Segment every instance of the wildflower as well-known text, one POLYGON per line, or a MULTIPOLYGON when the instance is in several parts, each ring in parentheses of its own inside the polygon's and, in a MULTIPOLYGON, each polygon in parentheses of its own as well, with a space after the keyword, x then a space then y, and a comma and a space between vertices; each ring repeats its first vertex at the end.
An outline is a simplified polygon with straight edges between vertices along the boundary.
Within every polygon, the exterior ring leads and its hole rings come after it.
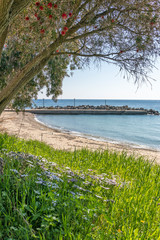
POLYGON ((10 171, 11 171, 18 174, 19 172, 15 169, 10 169, 10 171))
POLYGON ((122 54, 123 52, 121 49, 120 53, 122 54))
POLYGON ((116 231, 119 233, 121 233, 121 230, 119 229, 116 231))
POLYGON ((70 11, 69 16, 70 17, 72 17, 72 13, 70 11))
POLYGON ((37 19, 38 15, 36 12, 34 15, 37 19))
POLYGON ((107 199, 103 201, 106 202, 110 202, 114 203, 116 202, 112 199, 107 199))
POLYGON ((74 196, 77 195, 72 191, 69 192, 74 196))
POLYGON ((52 201, 53 206, 56 206, 57 202, 58 201, 52 201))
POLYGON ((52 8, 52 3, 50 3, 52 2, 48 3, 48 7, 51 8, 52 8))
POLYGON ((97 195, 94 195, 98 198, 103 199, 101 196, 97 195))
POLYGON ((43 184, 43 182, 41 181, 36 181, 35 183, 39 184, 43 184))
POLYGON ((38 2, 36 2, 35 5, 38 6, 41 4, 38 2))
POLYGON ((21 174, 23 175, 19 175, 22 177, 28 177, 28 174, 21 174))
POLYGON ((57 3, 56 5, 55 3, 54 8, 57 9, 58 7, 57 3))
POLYGON ((57 54, 59 51, 60 50, 56 50, 57 54))
POLYGON ((67 17, 67 16, 64 12, 62 15, 63 20, 64 19, 68 18, 67 17))
POLYGON ((34 191, 35 193, 39 195, 41 194, 39 191, 35 190, 34 191))
POLYGON ((29 167, 36 167, 34 165, 30 164, 29 163, 29 167))
POLYGON ((41 174, 40 173, 36 173, 37 176, 41 176, 41 174))
POLYGON ((43 10, 44 9, 43 6, 39 6, 41 7, 38 9, 43 10))
POLYGON ((43 183, 43 179, 39 177, 37 177, 38 182, 39 181, 42 181, 43 183))
POLYGON ((105 187, 101 185, 100 187, 101 187, 106 190, 109 190, 111 188, 105 187))
POLYGON ((144 223, 146 221, 141 220, 141 223, 144 223))
POLYGON ((112 19, 111 22, 114 23, 114 19, 112 19))
POLYGON ((40 17, 37 17, 38 22, 40 19, 40 17))
POLYGON ((104 16, 101 16, 102 19, 104 19, 104 16))
POLYGON ((33 164, 33 162, 28 160, 26 162, 30 164, 33 164))
POLYGON ((68 182, 77 182, 77 179, 71 178, 73 179, 68 180, 68 182))
POLYGON ((52 19, 53 16, 51 15, 49 15, 49 19, 52 19))
POLYGON ((44 170, 45 175, 51 176, 49 175, 53 174, 51 172, 46 170, 45 172, 44 170))
POLYGON ((63 36, 67 33, 64 31, 62 31, 61 34, 63 36))
POLYGON ((29 17, 25 17, 25 20, 28 21, 29 19, 29 17))
MULTIPOLYGON (((53 189, 55 189, 60 187, 55 183, 54 183, 51 185, 53 189)), ((53 191, 55 190, 51 190, 53 191)))
POLYGON ((68 31, 68 27, 64 27, 63 29, 64 31, 68 31))
POLYGON ((59 197, 59 194, 55 192, 54 191, 54 195, 58 197, 59 197))
POLYGON ((64 181, 60 178, 54 175, 53 175, 49 178, 52 180, 60 181, 62 182, 64 181))

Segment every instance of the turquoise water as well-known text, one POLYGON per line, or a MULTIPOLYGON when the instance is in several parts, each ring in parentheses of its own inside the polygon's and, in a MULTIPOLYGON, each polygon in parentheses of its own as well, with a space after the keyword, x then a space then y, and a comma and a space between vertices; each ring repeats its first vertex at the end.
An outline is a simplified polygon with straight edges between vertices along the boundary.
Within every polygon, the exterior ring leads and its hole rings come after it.
MULTIPOLYGON (((45 124, 54 128, 58 128, 62 130, 65 130, 73 132, 77 134, 85 134, 89 137, 95 137, 101 140, 105 140, 113 142, 119 142, 123 143, 134 144, 140 147, 147 147, 156 149, 160 150, 160 116, 155 116, 149 115, 139 116, 111 115, 37 115, 37 119, 45 124)), ((148 109, 152 108, 153 109, 160 111, 160 101, 138 100, 106 100, 106 103, 108 105, 120 106, 127 105, 131 107, 142 107, 148 109)), ((75 103, 77 102, 77 105, 105 105, 105 100, 76 100, 75 103)), ((60 100, 53 106, 57 105, 61 106, 74 105, 74 100, 60 100)), ((54 102, 51 100, 45 100, 46 106, 54 102)), ((40 100, 37 100, 38 107, 44 101, 40 100)))

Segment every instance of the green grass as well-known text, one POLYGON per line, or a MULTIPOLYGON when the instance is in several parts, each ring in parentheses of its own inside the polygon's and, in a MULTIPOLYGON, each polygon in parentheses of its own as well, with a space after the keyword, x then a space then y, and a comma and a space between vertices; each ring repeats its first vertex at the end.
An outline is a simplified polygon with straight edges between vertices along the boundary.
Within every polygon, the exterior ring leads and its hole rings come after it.
POLYGON ((160 239, 160 166, 146 161, 141 157, 127 156, 126 153, 119 154, 115 152, 104 151, 100 152, 97 151, 93 152, 85 149, 72 152, 55 150, 46 144, 36 141, 28 141, 5 135, 0 135, 0 155, 4 160, 4 172, 0 179, 0 239, 9 240, 26 239, 69 240, 73 239, 78 240, 90 240, 94 239, 99 240, 119 239, 130 240, 145 240, 160 239), (26 155, 31 154, 39 156, 39 160, 32 156, 26 155), (12 151, 18 153, 17 157, 14 153, 7 154, 12 151), (22 158, 22 152, 25 153, 22 158), (53 173, 52 180, 50 178, 53 173))

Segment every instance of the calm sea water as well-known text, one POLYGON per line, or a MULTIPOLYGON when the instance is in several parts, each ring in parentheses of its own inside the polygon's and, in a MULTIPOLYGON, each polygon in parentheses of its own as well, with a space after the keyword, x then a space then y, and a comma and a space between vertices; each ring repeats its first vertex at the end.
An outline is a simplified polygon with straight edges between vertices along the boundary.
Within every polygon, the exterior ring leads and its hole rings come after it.
MULTIPOLYGON (((88 137, 98 138, 98 139, 106 141, 126 143, 129 144, 133 144, 137 147, 145 147, 152 148, 160 150, 160 116, 145 115, 139 116, 111 115, 37 115, 37 119, 47 125, 54 128, 58 128, 64 130, 70 131, 76 134, 84 134, 88 137)), ((120 106, 127 105, 130 107, 142 107, 148 109, 152 109, 160 111, 160 100, 83 100, 76 100, 58 100, 56 103, 51 100, 36 100, 35 102, 37 106, 65 106, 70 105, 74 106, 83 105, 95 105, 93 106, 103 105, 108 104, 106 105, 120 106)))

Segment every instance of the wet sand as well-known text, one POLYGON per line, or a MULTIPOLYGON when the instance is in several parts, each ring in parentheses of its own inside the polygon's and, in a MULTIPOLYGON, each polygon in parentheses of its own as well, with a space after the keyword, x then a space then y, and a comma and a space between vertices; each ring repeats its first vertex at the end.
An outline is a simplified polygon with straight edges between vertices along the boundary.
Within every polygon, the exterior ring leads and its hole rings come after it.
POLYGON ((120 152, 125 151, 129 154, 133 154, 137 156, 144 156, 145 158, 160 164, 160 151, 152 150, 154 149, 135 148, 131 145, 117 144, 101 141, 90 139, 86 137, 80 136, 75 135, 69 132, 64 132, 54 129, 48 127, 40 123, 35 120, 35 115, 30 113, 24 113, 7 112, 3 112, 0 118, 0 132, 6 132, 11 135, 14 135, 21 138, 26 139, 30 139, 42 141, 55 148, 55 149, 68 150, 72 150, 86 148, 93 150, 103 150, 107 149, 112 151, 116 151, 120 152))

